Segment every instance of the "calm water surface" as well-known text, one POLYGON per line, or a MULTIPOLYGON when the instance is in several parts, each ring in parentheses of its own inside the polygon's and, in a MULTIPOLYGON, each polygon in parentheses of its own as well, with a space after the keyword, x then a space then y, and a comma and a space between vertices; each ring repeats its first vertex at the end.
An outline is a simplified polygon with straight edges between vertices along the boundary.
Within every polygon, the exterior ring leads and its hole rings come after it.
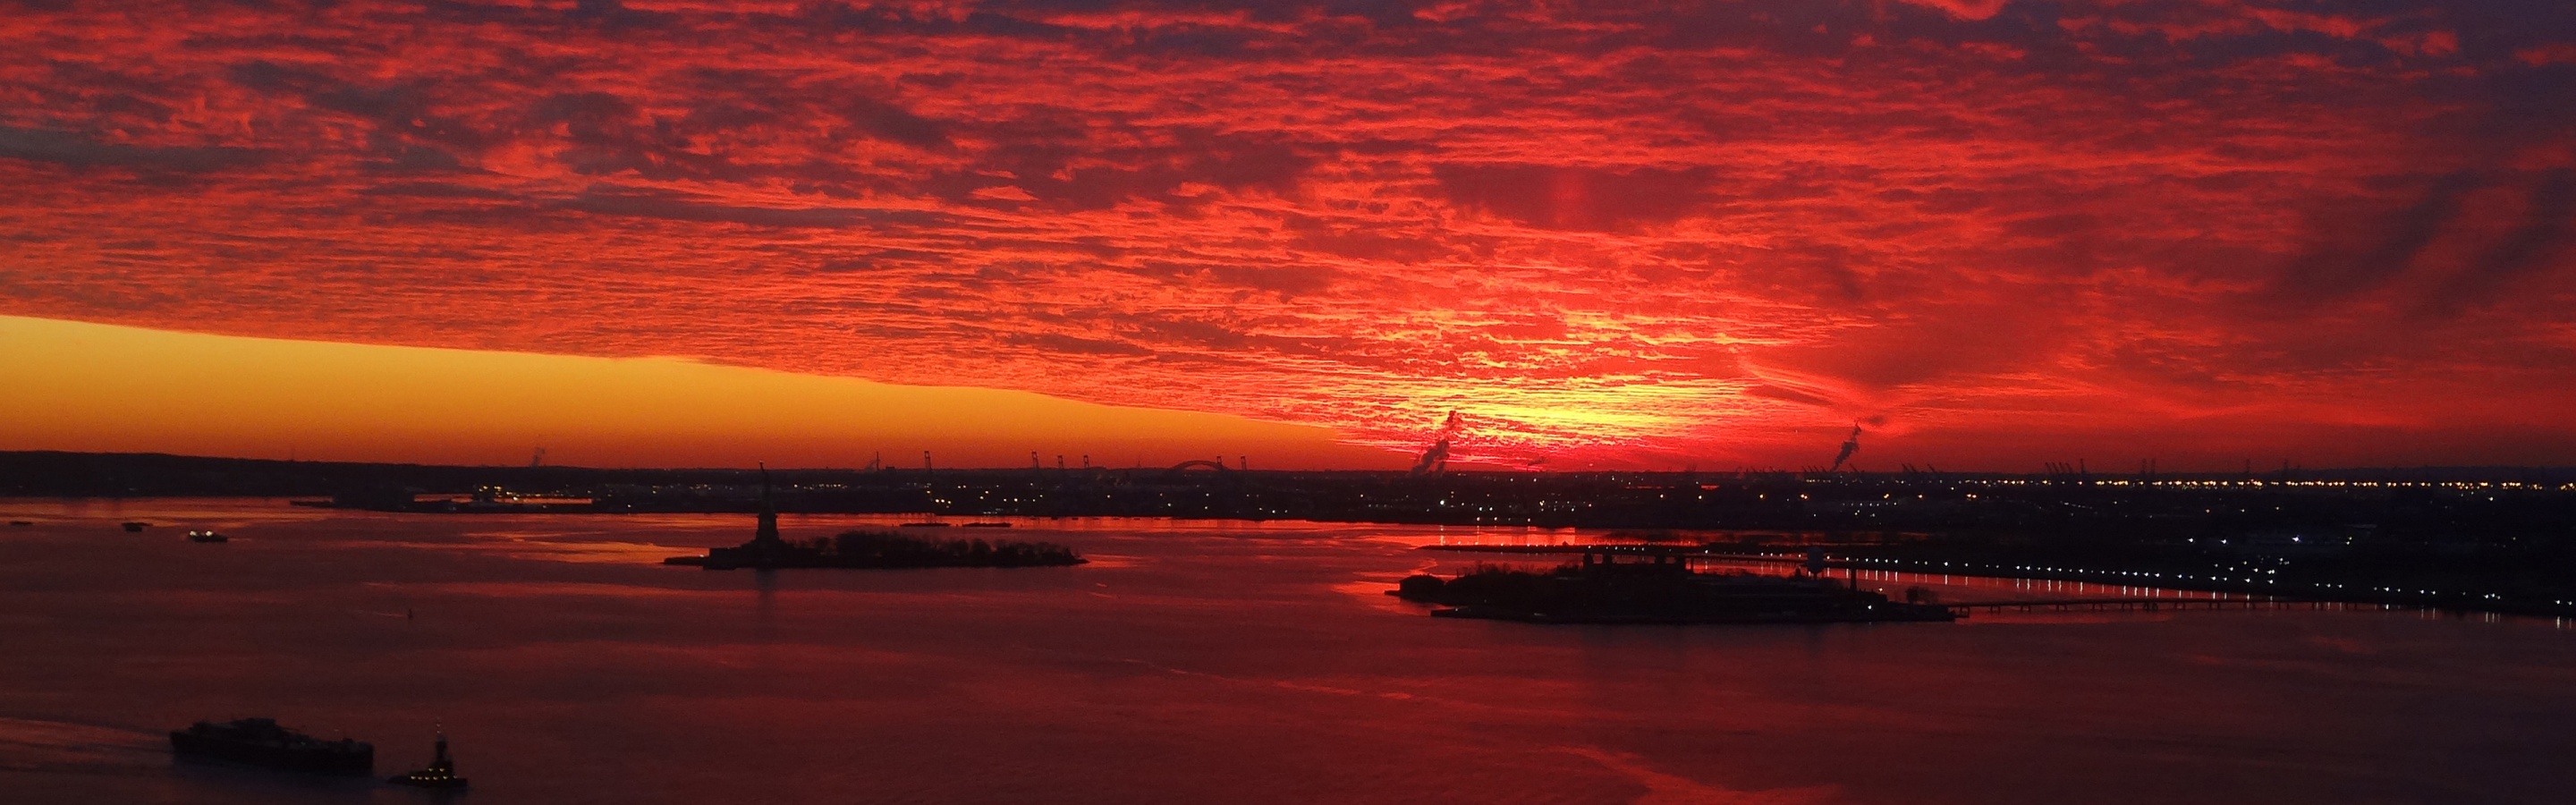
MULTIPOLYGON (((0 529, 0 801, 15 803, 421 803, 433 795, 356 781, 310 780, 172 760, 161 732, 199 719, 267 715, 312 733, 375 741, 383 775, 426 762, 432 725, 444 724, 474 791, 455 801, 483 803, 2227 803, 2567 803, 2576 783, 2576 631, 2549 622, 2366 611, 2187 612, 2158 615, 1984 615, 1956 624, 1741 627, 1556 627, 1434 619, 1381 593, 1409 572, 1480 558, 1409 550, 1431 542, 1531 540, 1530 534, 1416 527, 1099 520, 1026 522, 996 536, 1069 542, 1096 561, 1071 569, 721 572, 658 565, 660 558, 747 539, 748 516, 418 516, 300 510, 265 500, 0 501, 0 517, 37 523, 0 529), (188 527, 219 527, 230 544, 187 543, 188 527), (138 535, 115 528, 124 519, 156 524, 138 535)), ((791 538, 898 518, 788 516, 791 538)), ((1972 580, 1953 597, 1991 597, 2017 583, 1972 580)))

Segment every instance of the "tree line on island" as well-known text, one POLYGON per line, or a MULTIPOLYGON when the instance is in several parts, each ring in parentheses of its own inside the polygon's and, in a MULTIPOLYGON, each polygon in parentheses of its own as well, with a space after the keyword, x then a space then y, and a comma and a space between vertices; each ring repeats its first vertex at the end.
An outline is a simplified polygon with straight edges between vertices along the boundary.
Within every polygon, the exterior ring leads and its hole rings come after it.
POLYGON ((1047 542, 987 541, 983 539, 936 540, 892 533, 853 530, 828 538, 820 538, 793 544, 832 564, 856 567, 1013 567, 1074 565, 1087 562, 1071 547, 1047 542))
POLYGON ((1045 542, 988 541, 981 539, 934 540, 878 531, 848 531, 833 537, 808 540, 783 540, 771 530, 740 546, 711 548, 705 555, 667 558, 665 564, 703 567, 712 570, 799 568, 838 568, 883 569, 955 567, 1035 567, 1079 565, 1087 562, 1071 547, 1045 542))

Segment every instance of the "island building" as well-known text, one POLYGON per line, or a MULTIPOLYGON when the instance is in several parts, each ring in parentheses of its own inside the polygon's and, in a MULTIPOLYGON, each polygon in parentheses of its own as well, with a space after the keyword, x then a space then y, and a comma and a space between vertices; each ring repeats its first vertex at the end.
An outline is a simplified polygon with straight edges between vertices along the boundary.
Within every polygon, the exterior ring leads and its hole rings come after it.
POLYGON ((739 546, 710 548, 704 562, 708 567, 730 567, 771 568, 788 564, 790 559, 801 552, 781 539, 777 522, 778 518, 770 478, 764 463, 760 465, 762 485, 754 539, 739 546))
MULTIPOLYGON (((665 558, 665 565, 694 566, 712 570, 806 568, 1029 567, 1078 565, 1086 562, 1072 549, 1048 543, 986 542, 982 540, 933 541, 881 533, 850 531, 828 541, 818 540, 802 545, 783 541, 779 532, 774 493, 764 464, 756 530, 753 539, 735 547, 711 547, 705 555, 665 558)), ((991 523, 969 523, 969 527, 1000 525, 991 523)))

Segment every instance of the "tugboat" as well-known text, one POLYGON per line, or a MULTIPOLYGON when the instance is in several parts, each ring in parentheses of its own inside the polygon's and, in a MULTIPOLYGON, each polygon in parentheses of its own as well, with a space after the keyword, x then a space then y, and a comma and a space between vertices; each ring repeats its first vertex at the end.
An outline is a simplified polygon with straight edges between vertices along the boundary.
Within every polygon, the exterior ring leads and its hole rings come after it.
POLYGON ((454 775, 453 764, 448 753, 448 743, 442 729, 437 733, 433 761, 425 768, 387 779, 390 783, 438 790, 460 790, 468 787, 468 779, 454 775))
POLYGON ((220 543, 228 541, 228 536, 212 530, 192 530, 187 533, 187 538, 193 542, 208 543, 220 543))
POLYGON ((220 724, 201 721, 186 729, 168 733, 176 755, 208 757, 279 769, 332 774, 364 774, 372 772, 373 745, 352 740, 324 741, 284 728, 270 718, 246 718, 220 724))

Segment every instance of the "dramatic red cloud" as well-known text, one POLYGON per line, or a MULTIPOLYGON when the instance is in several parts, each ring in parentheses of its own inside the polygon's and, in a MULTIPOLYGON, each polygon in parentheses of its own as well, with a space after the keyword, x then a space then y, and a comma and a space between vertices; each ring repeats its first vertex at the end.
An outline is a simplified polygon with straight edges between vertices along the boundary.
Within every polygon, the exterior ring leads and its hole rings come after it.
POLYGON ((2329 5, 2298 1, 1680 2, 1588 11, 1516 2, 1064 3, 28 3, 0 14, 0 272, 0 313, 243 335, 606 356, 673 356, 891 382, 1021 389, 1094 402, 1201 410, 1339 428, 1358 444, 1411 449, 1453 408, 1468 417, 1459 456, 1512 467, 1819 465, 1854 420, 1867 423, 1863 461, 2022 468, 2044 460, 2161 458, 2167 468, 2293 457, 2310 464, 2564 462, 2576 453, 2575 263, 2576 8, 2555 0, 2329 5))
POLYGON ((1999 13, 2009 0, 1903 0, 1917 5, 1944 10, 1958 17, 1971 20, 1982 20, 1990 18, 1999 13))

